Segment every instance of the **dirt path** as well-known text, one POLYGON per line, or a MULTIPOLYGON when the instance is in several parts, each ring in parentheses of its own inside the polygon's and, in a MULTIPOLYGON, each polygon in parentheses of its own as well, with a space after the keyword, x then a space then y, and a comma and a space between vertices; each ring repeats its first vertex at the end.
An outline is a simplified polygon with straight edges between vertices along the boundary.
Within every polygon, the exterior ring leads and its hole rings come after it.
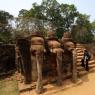
MULTIPOLYGON (((63 86, 61 87, 55 86, 57 85, 49 84, 43 87, 46 89, 45 93, 41 94, 42 95, 95 95, 95 72, 92 73, 88 73, 90 74, 84 75, 85 76, 81 77, 81 80, 80 80, 75 84, 70 81, 72 80, 66 80, 63 82, 63 86)), ((20 94, 21 95, 37 95, 35 92, 35 90, 31 90, 20 94)))
POLYGON ((86 75, 81 78, 83 82, 79 85, 77 85, 68 89, 59 91, 60 92, 58 92, 51 95, 95 95, 95 72, 93 73, 89 73, 91 74, 86 75))

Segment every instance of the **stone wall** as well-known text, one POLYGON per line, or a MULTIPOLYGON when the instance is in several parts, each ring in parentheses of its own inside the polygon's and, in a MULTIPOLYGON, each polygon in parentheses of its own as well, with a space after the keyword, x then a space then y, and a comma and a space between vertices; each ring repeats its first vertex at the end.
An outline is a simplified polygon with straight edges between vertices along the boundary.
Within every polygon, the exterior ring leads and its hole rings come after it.
POLYGON ((0 43, 0 73, 4 73, 5 72, 6 73, 10 71, 15 69, 15 50, 14 45, 10 44, 6 44, 0 43))

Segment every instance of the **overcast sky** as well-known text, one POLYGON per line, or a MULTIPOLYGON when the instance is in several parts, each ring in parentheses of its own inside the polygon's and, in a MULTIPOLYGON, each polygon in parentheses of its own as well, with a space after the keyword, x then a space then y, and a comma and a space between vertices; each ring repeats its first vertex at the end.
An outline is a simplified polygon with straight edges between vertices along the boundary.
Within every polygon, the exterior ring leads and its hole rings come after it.
MULTIPOLYGON (((36 2, 40 4, 42 0, 0 0, 0 10, 4 10, 15 16, 15 17, 18 16, 19 11, 22 9, 30 9, 32 7, 32 3, 36 2)), ((90 19, 91 21, 95 20, 95 0, 56 0, 60 3, 62 3, 75 4, 75 5, 77 8, 79 12, 88 14, 89 16, 90 14, 90 19)))

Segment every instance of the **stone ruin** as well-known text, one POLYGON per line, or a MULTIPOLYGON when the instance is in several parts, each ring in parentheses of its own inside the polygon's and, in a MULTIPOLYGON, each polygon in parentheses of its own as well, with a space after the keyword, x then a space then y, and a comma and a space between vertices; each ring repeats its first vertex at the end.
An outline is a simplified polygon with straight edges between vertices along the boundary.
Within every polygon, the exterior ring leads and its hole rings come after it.
POLYGON ((27 38, 21 38, 17 39, 16 44, 16 63, 18 72, 20 72, 23 77, 24 75, 24 82, 27 83, 32 83, 33 81, 37 81, 36 84, 36 92, 39 93, 43 92, 43 84, 42 82, 45 77, 52 72, 54 72, 51 74, 54 74, 53 78, 57 77, 57 81, 58 85, 62 85, 62 81, 65 75, 65 73, 70 73, 72 78, 73 82, 76 82, 77 80, 76 60, 76 55, 75 44, 71 38, 69 32, 64 33, 63 37, 60 42, 57 37, 56 37, 54 32, 48 32, 47 37, 48 38, 44 38, 42 34, 41 33, 37 31, 38 32, 33 32, 31 36, 27 38))
POLYGON ((8 74, 14 71, 15 71, 16 67, 15 66, 15 46, 11 44, 8 44, 0 43, 0 74, 1 76, 4 75, 8 74))

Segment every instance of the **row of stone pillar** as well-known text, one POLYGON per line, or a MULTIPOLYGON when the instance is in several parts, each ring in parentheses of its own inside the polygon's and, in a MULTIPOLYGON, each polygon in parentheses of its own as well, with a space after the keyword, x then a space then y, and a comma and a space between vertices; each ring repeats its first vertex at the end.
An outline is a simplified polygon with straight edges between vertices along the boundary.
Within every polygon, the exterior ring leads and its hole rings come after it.
POLYGON ((77 79, 76 61, 76 53, 75 44, 70 40, 71 38, 69 40, 65 37, 60 41, 57 39, 54 32, 48 32, 47 38, 46 39, 40 34, 42 33, 37 32, 33 32, 30 38, 26 40, 27 39, 22 39, 18 40, 20 39, 17 40, 16 53, 17 51, 16 55, 16 59, 17 57, 16 61, 18 69, 19 71, 19 65, 22 69, 21 68, 21 72, 24 76, 25 83, 30 83, 31 81, 31 77, 33 80, 33 76, 36 76, 37 80, 36 88, 36 92, 39 93, 43 92, 43 86, 42 79, 43 81, 42 71, 42 67, 43 63, 44 53, 47 52, 46 46, 44 45, 48 45, 48 50, 52 53, 56 55, 56 60, 55 58, 57 65, 56 69, 57 71, 57 80, 59 85, 63 84, 62 83, 62 76, 63 78, 62 71, 62 67, 61 69, 62 64, 62 60, 63 60, 62 56, 64 52, 64 49, 65 48, 69 50, 68 51, 72 52, 73 57, 72 72, 72 78, 75 83, 77 79), (37 70, 37 71, 35 74, 35 70, 37 70), (33 69, 35 69, 34 71, 33 73, 33 69), (63 44, 64 46, 64 47, 63 49, 63 44), (17 47, 18 45, 18 49, 17 47), (19 51, 21 52, 18 52, 19 51))

